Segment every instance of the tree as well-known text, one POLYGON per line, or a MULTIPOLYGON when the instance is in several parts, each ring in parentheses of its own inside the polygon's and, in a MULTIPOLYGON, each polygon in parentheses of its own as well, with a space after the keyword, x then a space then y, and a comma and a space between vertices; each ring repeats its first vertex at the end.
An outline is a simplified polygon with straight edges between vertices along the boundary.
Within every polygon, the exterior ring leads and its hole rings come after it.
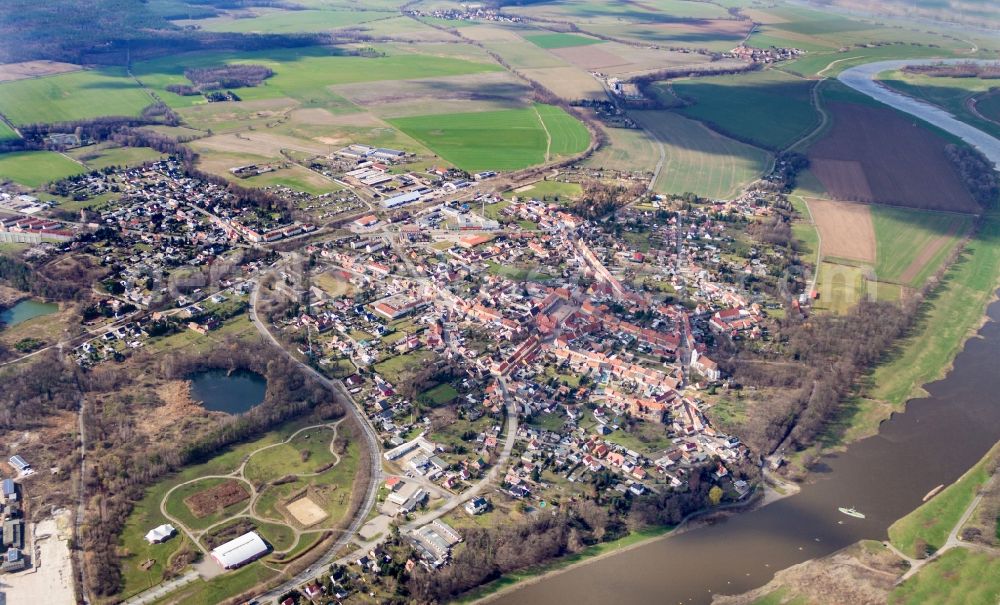
POLYGON ((718 486, 714 486, 709 490, 708 497, 709 503, 713 506, 717 506, 721 501, 723 494, 723 490, 718 486))

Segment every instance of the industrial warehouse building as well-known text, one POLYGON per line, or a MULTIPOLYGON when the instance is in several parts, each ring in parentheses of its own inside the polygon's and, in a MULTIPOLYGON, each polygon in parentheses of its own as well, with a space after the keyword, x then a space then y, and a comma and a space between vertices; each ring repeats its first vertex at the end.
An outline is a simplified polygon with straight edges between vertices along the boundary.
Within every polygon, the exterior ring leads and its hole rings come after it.
POLYGON ((211 551, 211 556, 223 569, 231 569, 241 566, 258 558, 269 551, 269 547, 257 533, 252 531, 219 546, 211 551))

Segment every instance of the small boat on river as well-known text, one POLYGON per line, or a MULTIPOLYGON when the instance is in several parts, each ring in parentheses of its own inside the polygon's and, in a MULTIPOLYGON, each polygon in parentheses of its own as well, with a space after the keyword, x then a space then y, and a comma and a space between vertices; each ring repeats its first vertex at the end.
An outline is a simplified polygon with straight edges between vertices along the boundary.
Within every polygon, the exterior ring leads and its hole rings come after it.
POLYGON ((837 510, 844 514, 855 518, 864 519, 867 517, 862 513, 853 508, 847 508, 841 507, 837 510))

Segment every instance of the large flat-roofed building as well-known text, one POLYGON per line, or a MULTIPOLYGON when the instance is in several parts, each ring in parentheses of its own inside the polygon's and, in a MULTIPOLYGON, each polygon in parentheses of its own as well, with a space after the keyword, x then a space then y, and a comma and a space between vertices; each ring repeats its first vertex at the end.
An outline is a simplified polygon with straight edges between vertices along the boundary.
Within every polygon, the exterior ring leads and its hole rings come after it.
POLYGON ((386 199, 382 200, 381 204, 386 209, 390 209, 414 202, 419 201, 421 197, 421 193, 416 191, 405 193, 386 199))
POLYGON ((252 531, 219 546, 211 551, 211 556, 224 570, 239 567, 260 557, 269 551, 269 547, 257 533, 252 531))

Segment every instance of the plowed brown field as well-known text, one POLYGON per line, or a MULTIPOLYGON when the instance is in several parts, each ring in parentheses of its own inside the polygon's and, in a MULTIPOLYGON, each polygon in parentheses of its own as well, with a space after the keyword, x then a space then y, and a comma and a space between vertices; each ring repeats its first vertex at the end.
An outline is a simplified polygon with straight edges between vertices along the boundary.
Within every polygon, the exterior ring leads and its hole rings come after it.
POLYGON ((917 208, 977 213, 982 210, 966 189, 945 153, 946 141, 921 126, 889 109, 836 102, 827 106, 833 117, 833 126, 827 135, 809 150, 810 160, 817 169, 815 173, 832 197, 844 200, 882 203, 917 208))

